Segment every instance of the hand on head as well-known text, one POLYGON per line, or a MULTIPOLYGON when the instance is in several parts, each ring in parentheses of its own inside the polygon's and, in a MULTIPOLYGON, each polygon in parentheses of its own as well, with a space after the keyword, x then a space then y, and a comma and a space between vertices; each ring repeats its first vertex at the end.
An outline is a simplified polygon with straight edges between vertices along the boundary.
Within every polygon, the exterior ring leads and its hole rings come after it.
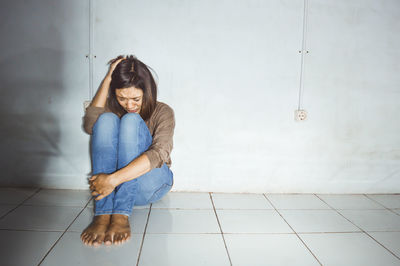
POLYGON ((126 59, 127 58, 121 55, 109 61, 108 64, 110 64, 110 68, 108 74, 111 78, 111 76, 113 72, 116 67, 121 61, 126 59))

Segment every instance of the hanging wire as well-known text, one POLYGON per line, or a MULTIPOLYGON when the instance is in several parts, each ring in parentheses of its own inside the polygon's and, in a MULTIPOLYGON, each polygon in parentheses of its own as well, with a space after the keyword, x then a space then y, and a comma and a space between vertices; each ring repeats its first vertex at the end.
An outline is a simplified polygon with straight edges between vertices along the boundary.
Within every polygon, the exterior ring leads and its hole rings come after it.
POLYGON ((298 110, 300 110, 302 105, 302 98, 303 94, 304 86, 305 60, 305 54, 308 53, 306 43, 307 31, 307 27, 308 7, 308 0, 304 0, 303 22, 303 33, 302 40, 301 61, 301 67, 300 78, 299 93, 298 106, 298 110))
POLYGON ((88 55, 89 61, 89 97, 90 101, 92 99, 94 94, 93 89, 93 75, 94 71, 93 52, 94 30, 94 0, 89 0, 89 57, 88 55))

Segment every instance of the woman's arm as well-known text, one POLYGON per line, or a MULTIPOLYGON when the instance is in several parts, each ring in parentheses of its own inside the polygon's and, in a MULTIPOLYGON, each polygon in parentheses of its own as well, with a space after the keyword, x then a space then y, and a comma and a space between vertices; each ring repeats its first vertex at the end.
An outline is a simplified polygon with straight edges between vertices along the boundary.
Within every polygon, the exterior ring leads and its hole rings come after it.
POLYGON ((125 58, 118 58, 111 61, 110 69, 107 74, 103 80, 93 99, 90 104, 86 109, 85 114, 83 118, 83 128, 86 133, 91 135, 93 126, 97 120, 100 115, 106 111, 105 105, 106 105, 107 98, 111 81, 111 77, 114 70, 120 61, 125 58))
POLYGON ((99 107, 105 107, 106 102, 110 85, 111 81, 111 77, 113 72, 115 68, 124 58, 120 58, 111 63, 109 70, 107 74, 103 80, 100 87, 96 93, 90 105, 90 106, 99 107))
POLYGON ((103 80, 100 87, 99 88, 89 106, 92 107, 100 107, 104 108, 106 103, 107 98, 110 85, 111 81, 111 75, 108 73, 103 80))
POLYGON ((142 154, 134 160, 124 167, 113 173, 112 173, 110 178, 118 185, 123 183, 134 179, 150 171, 151 169, 150 162, 148 158, 145 154, 142 154))
POLYGON ((175 125, 174 111, 170 107, 165 104, 164 103, 158 111, 157 116, 157 121, 155 124, 155 130, 153 134, 153 140, 151 146, 144 153, 148 158, 150 162, 151 169, 158 168, 162 167, 163 163, 167 163, 170 159, 170 154, 172 150, 173 146, 173 137, 175 125))
POLYGON ((106 105, 107 96, 111 80, 111 78, 107 75, 104 79, 101 85, 101 86, 97 92, 90 105, 86 108, 84 117, 83 118, 83 128, 86 133, 91 135, 93 127, 98 118, 102 113, 106 112, 105 103, 106 105))
POLYGON ((124 167, 117 171, 111 174, 106 174, 102 173, 97 175, 92 176, 89 180, 90 184, 90 188, 93 192, 92 193, 93 196, 97 196, 95 200, 100 200, 108 195, 119 185, 123 183, 137 178, 151 170, 149 158, 144 154, 142 154, 134 160, 124 167))

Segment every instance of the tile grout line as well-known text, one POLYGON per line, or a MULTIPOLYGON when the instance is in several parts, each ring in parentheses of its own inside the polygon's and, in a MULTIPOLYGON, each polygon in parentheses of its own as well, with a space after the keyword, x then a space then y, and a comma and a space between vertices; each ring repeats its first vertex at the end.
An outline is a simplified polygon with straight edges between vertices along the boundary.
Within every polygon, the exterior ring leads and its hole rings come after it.
POLYGON ((71 226, 81 214, 87 207, 92 199, 94 198, 92 197, 91 197, 82 209, 73 220, 67 227, 61 235, 55 242, 44 256, 41 260, 38 265, 39 266, 42 264, 45 259, 50 253, 58 243, 68 230, 71 226))
MULTIPOLYGON (((362 233, 366 234, 368 236, 385 249, 398 259, 400 260, 400 258, 390 250, 387 248, 373 237, 366 231, 362 228, 351 221, 351 220, 346 217, 336 209, 331 206, 326 202, 323 199, 319 198, 323 201, 330 207, 340 215, 352 224, 358 228, 362 231, 362 233)), ((315 197, 316 195, 319 199, 318 195, 315 194, 315 197)))
POLYGON ((220 224, 220 223, 216 210, 212 197, 211 192, 209 192, 209 196, 213 206, 213 208, 217 221, 221 234, 224 244, 228 257, 230 264, 232 266, 232 262, 231 259, 226 243, 223 231, 222 232, 222 228, 220 224))
POLYGON ((147 217, 146 223, 143 234, 142 239, 139 250, 138 258, 137 259, 136 266, 140 265, 139 264, 140 259, 143 245, 146 233, 150 215, 152 209, 152 205, 153 205, 151 202, 149 210, 147 217))
POLYGON ((8 228, 4 229, 0 229, 0 231, 12 231, 29 232, 62 232, 65 230, 54 230, 38 229, 21 229, 8 228))
POLYGON ((277 213, 278 213, 291 229, 295 234, 298 238, 309 251, 321 266, 323 265, 319 260, 317 257, 311 250, 303 240, 298 234, 286 220, 274 205, 268 198, 266 195, 266 193, 263 193, 263 195, 267 200, 274 208, 277 213))
POLYGON ((376 200, 372 198, 368 197, 368 196, 367 194, 363 194, 365 197, 375 202, 383 207, 387 210, 388 210, 399 216, 400 216, 400 214, 385 206, 376 200))
MULTIPOLYGON (((314 211, 312 210, 329 211, 333 209, 327 208, 280 208, 276 210, 285 210, 283 211, 289 210, 293 211, 301 210, 301 211, 305 210, 309 210, 314 211)), ((151 209, 158 210, 211 210, 211 208, 163 208, 157 207, 159 208, 153 208, 151 209)), ((270 210, 274 210, 276 209, 258 208, 253 208, 249 209, 245 208, 217 208, 217 210, 270 210)), ((356 208, 351 208, 353 209, 337 209, 340 210, 361 210, 356 208)), ((379 208, 376 209, 361 209, 364 210, 383 210, 385 209, 379 208)), ((30 206, 28 205, 23 205, 26 206, 30 206)), ((48 205, 44 205, 42 206, 46 206, 48 205)))
POLYGON ((43 189, 39 188, 37 190, 19 204, 17 204, 17 206, 10 210, 0 217, 0 220, 7 216, 9 214, 19 207, 23 205, 23 203, 30 199, 37 194, 43 189))
MULTIPOLYGON (((236 232, 232 233, 228 232, 225 232, 224 235, 257 235, 294 235, 297 233, 293 232, 289 233, 275 232, 277 233, 271 232, 262 232, 258 233, 250 232, 236 232)), ((344 234, 348 234, 361 233, 363 232, 359 230, 357 231, 338 231, 334 232, 330 231, 324 232, 297 232, 300 234, 337 234, 339 233, 344 234)), ((203 235, 218 235, 222 233, 180 233, 176 232, 172 233, 165 233, 157 232, 155 233, 147 233, 145 234, 154 235, 194 235, 198 234, 203 235)), ((373 230, 375 231, 369 231, 367 232, 382 233, 400 233, 400 231, 379 231, 373 230)), ((9 229, 0 229, 0 231, 36 231, 34 230, 10 229, 9 229)), ((47 232, 61 232, 59 231, 44 231, 47 232)), ((132 233, 135 234, 143 234, 141 233, 132 233)), ((43 233, 43 230, 38 231, 43 233)), ((271 211, 275 211, 273 210, 268 210, 271 211)), ((75 231, 70 231, 73 232, 77 232, 75 231)))

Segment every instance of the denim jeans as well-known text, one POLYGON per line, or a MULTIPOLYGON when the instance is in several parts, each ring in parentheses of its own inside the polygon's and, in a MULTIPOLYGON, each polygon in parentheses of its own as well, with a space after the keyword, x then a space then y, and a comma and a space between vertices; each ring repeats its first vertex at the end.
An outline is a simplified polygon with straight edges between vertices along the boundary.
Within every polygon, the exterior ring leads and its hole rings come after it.
MULTIPOLYGON (((92 175, 103 173, 109 174, 124 167, 148 149, 152 142, 152 137, 145 123, 139 114, 131 113, 125 114, 121 119, 114 113, 107 112, 100 115, 93 127, 91 143, 92 165, 92 175)), ((169 192, 173 184, 173 174, 165 163, 159 168, 155 168, 139 177, 121 184, 115 188, 113 192, 104 198, 95 202, 95 215, 112 214, 121 214, 130 216, 133 206, 138 205, 144 205, 158 201, 160 199, 169 192)))

